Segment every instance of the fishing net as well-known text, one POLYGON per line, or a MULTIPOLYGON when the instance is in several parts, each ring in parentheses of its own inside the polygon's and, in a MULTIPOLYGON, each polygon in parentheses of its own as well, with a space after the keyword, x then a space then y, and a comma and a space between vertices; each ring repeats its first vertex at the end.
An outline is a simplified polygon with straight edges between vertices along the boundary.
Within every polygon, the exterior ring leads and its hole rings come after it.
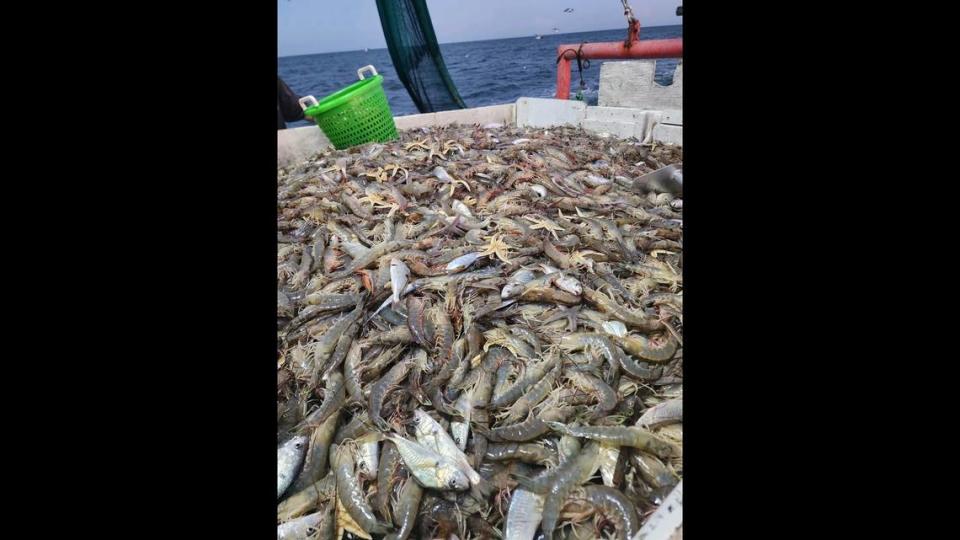
POLYGON ((466 108, 446 68, 439 48, 425 0, 376 0, 384 35, 392 61, 400 79, 421 113, 466 108))

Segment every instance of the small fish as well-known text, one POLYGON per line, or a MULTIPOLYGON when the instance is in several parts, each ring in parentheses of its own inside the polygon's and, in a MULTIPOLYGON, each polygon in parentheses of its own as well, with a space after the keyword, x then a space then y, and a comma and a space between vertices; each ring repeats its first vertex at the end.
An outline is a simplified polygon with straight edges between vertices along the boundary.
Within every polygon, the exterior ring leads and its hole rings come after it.
POLYGON ((390 276, 392 292, 392 301, 395 306, 398 303, 403 293, 409 278, 410 270, 404 262, 396 258, 391 258, 390 267, 390 276))
POLYGON ((357 440, 358 444, 356 463, 358 471, 363 473, 366 478, 371 480, 375 480, 378 474, 379 460, 379 435, 375 433, 371 433, 357 440))
POLYGON ((453 182, 454 180, 444 168, 440 166, 436 166, 433 170, 431 174, 442 181, 449 182, 453 182))
POLYGON ((279 525, 277 529, 277 540, 298 540, 313 537, 320 528, 321 523, 325 518, 330 519, 330 514, 320 511, 285 522, 279 525))
POLYGON ((505 300, 512 298, 520 294, 523 290, 526 284, 533 280, 536 277, 532 271, 525 269, 521 269, 516 272, 509 278, 508 282, 501 291, 501 298, 505 300))
POLYGON ((579 296, 582 292, 582 285, 576 278, 569 276, 562 275, 553 282, 560 289, 571 294, 579 296))
POLYGON ((433 451, 418 443, 396 436, 385 437, 395 443, 399 453, 406 466, 421 485, 427 488, 461 491, 468 489, 470 485, 470 481, 466 475, 454 461, 433 451))
POLYGON ((480 257, 480 252, 474 252, 456 258, 449 262, 446 267, 447 273, 455 273, 463 271, 474 263, 480 257))
POLYGON ((457 444, 439 423, 421 409, 415 409, 414 414, 416 425, 416 437, 420 444, 457 463, 472 485, 478 484, 482 478, 470 465, 465 454, 459 448, 457 444))
POLYGON ((541 198, 547 197, 547 191, 545 187, 539 184, 530 184, 529 188, 541 198))
POLYGON ((516 145, 526 143, 531 141, 531 139, 527 138, 520 138, 513 141, 512 144, 516 145))
POLYGON ((450 425, 451 434, 455 443, 461 451, 465 450, 469 433, 470 420, 472 415, 473 405, 472 401, 473 397, 473 387, 461 393, 459 397, 453 404, 453 408, 463 415, 463 421, 451 420, 450 425))
POLYGON ((454 200, 451 205, 453 209, 456 213, 468 218, 473 218, 474 216, 467 205, 462 202, 458 200, 454 200))
POLYGON ((621 338, 625 337, 627 335, 627 331, 626 327, 623 322, 619 321, 606 321, 601 324, 602 329, 608 334, 621 338))
POLYGON ((278 448, 278 500, 293 482, 299 472, 306 454, 307 448, 308 437, 303 435, 299 435, 291 438, 278 448))

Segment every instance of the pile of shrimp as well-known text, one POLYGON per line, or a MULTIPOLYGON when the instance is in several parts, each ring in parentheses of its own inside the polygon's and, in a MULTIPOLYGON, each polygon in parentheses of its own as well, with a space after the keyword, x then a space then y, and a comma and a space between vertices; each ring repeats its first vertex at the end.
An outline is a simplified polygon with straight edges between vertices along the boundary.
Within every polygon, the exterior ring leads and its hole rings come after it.
POLYGON ((665 166, 682 167, 681 148, 594 135, 575 128, 532 129, 457 125, 402 132, 397 141, 322 152, 295 166, 278 169, 278 538, 492 538, 514 540, 541 538, 633 538, 682 477, 682 181, 643 176, 665 166))

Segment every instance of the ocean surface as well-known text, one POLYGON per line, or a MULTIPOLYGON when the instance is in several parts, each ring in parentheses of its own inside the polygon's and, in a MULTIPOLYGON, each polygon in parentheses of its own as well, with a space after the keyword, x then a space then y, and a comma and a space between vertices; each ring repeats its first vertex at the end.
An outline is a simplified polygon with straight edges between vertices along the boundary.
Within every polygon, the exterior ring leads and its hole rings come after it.
MULTIPOLYGON (((522 97, 553 97, 556 89, 556 52, 559 45, 623 40, 626 35, 626 27, 609 30, 561 34, 546 34, 538 41, 534 36, 505 39, 441 44, 440 48, 447 68, 461 96, 468 107, 511 103, 522 97)), ((417 114, 417 110, 396 73, 386 48, 284 57, 278 59, 279 75, 293 91, 301 96, 313 95, 319 100, 357 80, 356 69, 371 63, 384 78, 384 88, 394 116, 417 114)), ((582 73, 586 88, 584 95, 589 104, 596 105, 601 60, 595 60, 582 73)), ((640 28, 640 40, 682 37, 682 25, 640 28)), ((661 84, 671 84, 677 59, 657 60, 656 81, 661 84)), ((572 61, 571 98, 577 91, 579 84, 576 62, 572 61)), ((309 125, 305 120, 288 124, 293 127, 309 125)))

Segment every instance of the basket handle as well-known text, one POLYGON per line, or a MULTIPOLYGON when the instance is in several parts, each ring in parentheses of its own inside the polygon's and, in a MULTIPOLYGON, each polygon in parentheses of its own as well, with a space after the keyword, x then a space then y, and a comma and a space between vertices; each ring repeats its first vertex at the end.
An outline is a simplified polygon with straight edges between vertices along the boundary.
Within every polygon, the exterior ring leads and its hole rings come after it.
POLYGON ((310 95, 299 99, 298 102, 302 109, 305 110, 310 107, 318 104, 318 103, 314 96, 310 95))
POLYGON ((374 76, 378 75, 377 71, 373 65, 367 65, 357 70, 357 74, 360 80, 364 80, 365 78, 363 72, 367 71, 371 71, 374 76))

